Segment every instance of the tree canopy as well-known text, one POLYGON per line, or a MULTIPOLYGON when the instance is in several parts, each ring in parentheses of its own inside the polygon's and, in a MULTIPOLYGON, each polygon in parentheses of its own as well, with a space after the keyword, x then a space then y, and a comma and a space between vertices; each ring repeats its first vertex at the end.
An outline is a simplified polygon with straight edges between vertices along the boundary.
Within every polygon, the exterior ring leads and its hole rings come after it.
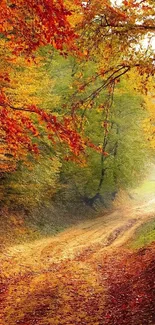
MULTIPOLYGON (((94 145, 84 134, 83 121, 86 110, 94 107, 94 101, 102 90, 106 90, 109 95, 104 104, 105 109, 109 110, 109 102, 113 96, 114 91, 122 76, 134 70, 139 79, 135 83, 135 87, 147 93, 147 84, 154 75, 155 68, 152 41, 155 31, 155 10, 152 0, 142 1, 137 0, 123 1, 120 7, 108 0, 100 1, 95 0, 82 2, 78 0, 72 2, 68 0, 51 1, 53 0, 29 1, 17 0, 10 2, 4 0, 1 4, 0 39, 0 54, 1 58, 0 73, 1 142, 1 171, 15 168, 15 163, 12 163, 12 156, 14 160, 24 159, 29 151, 38 155, 40 150, 38 143, 40 135, 40 124, 45 130, 54 147, 60 142, 69 148, 71 159, 82 156, 87 145, 104 154, 104 150, 94 145), (32 97, 27 103, 15 99, 10 90, 16 88, 14 74, 16 69, 16 78, 23 82, 21 73, 23 62, 27 66, 33 64, 44 66, 43 58, 39 53, 40 49, 47 46, 48 59, 52 60, 53 55, 57 50, 60 56, 71 56, 73 61, 72 70, 72 80, 70 86, 71 92, 67 99, 62 104, 63 115, 52 111, 51 107, 45 108, 32 97), (96 66, 91 73, 87 74, 82 72, 92 63, 96 66), (147 41, 147 47, 143 44, 147 41)), ((21 98, 23 90, 21 89, 21 98)))

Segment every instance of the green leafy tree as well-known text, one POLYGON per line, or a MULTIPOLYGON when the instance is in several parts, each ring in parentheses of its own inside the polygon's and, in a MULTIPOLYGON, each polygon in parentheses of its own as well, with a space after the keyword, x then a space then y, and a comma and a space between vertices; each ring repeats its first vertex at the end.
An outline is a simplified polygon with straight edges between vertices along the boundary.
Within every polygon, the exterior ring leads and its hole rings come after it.
POLYGON ((22 207, 31 210, 37 206, 41 204, 48 205, 48 204, 58 190, 60 186, 59 179, 59 175, 62 163, 60 161, 59 156, 53 156, 53 158, 47 159, 47 156, 41 156, 37 161, 33 161, 31 156, 30 161, 25 164, 19 163, 17 170, 10 174, 5 175, 4 180, 4 185, 2 182, 1 202, 13 208, 17 207, 20 208, 22 207))
POLYGON ((143 108, 143 100, 141 96, 126 89, 127 84, 127 79, 116 89, 115 95, 111 103, 111 107, 107 107, 101 104, 103 99, 105 104, 106 95, 104 94, 98 98, 98 109, 91 109, 86 111, 85 122, 85 126, 87 134, 91 134, 94 143, 98 146, 103 148, 103 150, 106 154, 100 154, 95 151, 87 150, 87 164, 81 168, 78 166, 68 164, 64 165, 64 183, 66 180, 66 188, 69 187, 74 188, 75 194, 80 196, 87 204, 93 206, 97 200, 104 204, 106 204, 107 199, 113 199, 120 189, 128 190, 136 185, 142 180, 149 157, 149 149, 145 140, 143 129, 143 122, 147 115, 146 111, 143 108))

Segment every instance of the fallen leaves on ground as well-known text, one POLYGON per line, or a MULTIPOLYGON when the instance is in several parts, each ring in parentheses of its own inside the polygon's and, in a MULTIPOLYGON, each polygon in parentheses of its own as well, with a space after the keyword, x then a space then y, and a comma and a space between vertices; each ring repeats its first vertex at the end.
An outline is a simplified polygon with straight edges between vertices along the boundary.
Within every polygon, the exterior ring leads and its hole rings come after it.
POLYGON ((92 252, 93 248, 88 249, 74 258, 62 261, 58 263, 54 263, 45 271, 35 272, 29 271, 23 275, 18 274, 13 277, 7 277, 3 274, 1 286, 1 325, 13 325, 17 324, 22 325, 82 325, 86 324, 91 325, 118 325, 122 324, 135 325, 147 325, 155 323, 154 308, 154 301, 153 299, 155 291, 154 283, 155 277, 155 264, 154 259, 155 245, 153 244, 145 248, 133 252, 123 248, 117 248, 111 252, 106 251, 95 258, 92 252))

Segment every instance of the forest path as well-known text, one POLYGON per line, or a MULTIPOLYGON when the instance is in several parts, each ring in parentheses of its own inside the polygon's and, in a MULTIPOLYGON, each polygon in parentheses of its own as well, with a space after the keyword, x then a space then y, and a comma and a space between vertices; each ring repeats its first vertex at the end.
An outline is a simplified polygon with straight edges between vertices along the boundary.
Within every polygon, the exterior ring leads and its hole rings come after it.
MULTIPOLYGON (((124 251, 124 245, 133 235, 136 229, 147 220, 152 219, 155 213, 155 199, 151 198, 146 202, 142 201, 134 205, 133 203, 118 209, 101 217, 81 223, 57 235, 50 238, 45 238, 32 243, 14 246, 6 249, 1 257, 0 305, 0 325, 83 325, 103 325, 103 318, 109 321, 109 313, 112 308, 120 317, 124 317, 122 313, 122 305, 120 305, 118 296, 116 297, 117 305, 112 306, 106 307, 108 294, 109 281, 112 281, 111 286, 117 278, 121 285, 124 274, 124 267, 122 270, 122 262, 119 267, 119 258, 126 258, 135 270, 135 274, 139 277, 138 269, 135 263, 139 266, 144 255, 140 256, 140 260, 136 258, 132 262, 131 255, 124 251)), ((133 321, 133 312, 131 308, 131 313, 125 324, 138 324, 133 321)), ((145 318, 152 319, 151 309, 149 305, 145 318)), ((122 324, 122 319, 115 324, 111 318, 111 322, 105 323, 111 325, 116 324, 122 324)), ((137 278, 140 284, 147 283, 146 279, 137 278)), ((123 296, 126 302, 127 297, 125 295, 128 290, 128 281, 123 296)), ((133 299, 137 299, 137 294, 135 290, 133 299)), ((149 263, 153 257, 148 256, 149 263)), ((147 266, 147 261, 142 264, 147 266)), ((128 264, 125 264, 125 268, 128 268, 128 264)), ((117 290, 113 289, 116 295, 117 290)), ((144 307, 140 305, 140 310, 144 307)), ((154 324, 151 320, 149 324, 154 324)), ((147 306, 146 302, 143 306, 147 306)))
POLYGON ((73 259, 80 255, 84 251, 91 249, 94 255, 100 254, 104 250, 110 250, 123 245, 131 238, 137 228, 147 220, 151 219, 155 213, 155 199, 153 197, 147 201, 140 202, 136 204, 132 202, 125 207, 116 209, 115 211, 98 218, 80 223, 55 236, 35 241, 32 243, 28 243, 11 247, 5 250, 1 257, 1 265, 2 277, 11 277, 19 274, 22 275, 30 271, 35 273, 47 271, 52 263, 58 263, 66 259, 73 259))

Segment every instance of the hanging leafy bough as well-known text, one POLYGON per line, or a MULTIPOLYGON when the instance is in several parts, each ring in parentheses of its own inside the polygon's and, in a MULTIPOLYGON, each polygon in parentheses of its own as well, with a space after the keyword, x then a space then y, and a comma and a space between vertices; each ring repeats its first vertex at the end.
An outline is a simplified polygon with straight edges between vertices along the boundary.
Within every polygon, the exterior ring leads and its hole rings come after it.
POLYGON ((34 106, 20 109, 14 107, 14 105, 7 96, 7 88, 11 83, 9 73, 3 73, 9 61, 19 55, 25 56, 29 60, 34 57, 34 51, 40 46, 50 44, 59 51, 64 54, 66 50, 69 51, 76 51, 74 40, 76 36, 68 21, 68 16, 72 14, 64 5, 63 0, 54 1, 50 0, 34 1, 27 0, 26 2, 22 0, 7 1, 1 0, 1 7, 0 31, 3 48, 0 53, 3 58, 3 62, 2 71, 0 71, 0 115, 2 135, 1 149, 2 155, 1 164, 4 171, 12 167, 7 168, 3 162, 6 158, 6 154, 20 159, 28 151, 38 154, 39 150, 33 138, 39 136, 39 132, 34 124, 32 116, 34 112, 46 123, 46 128, 49 134, 49 138, 53 139, 51 133, 58 136, 62 141, 68 144, 74 154, 78 154, 83 148, 83 144, 82 140, 75 130, 71 130, 71 126, 66 126, 57 121, 56 117, 48 114, 34 106), (4 45, 10 53, 9 57, 4 50, 4 45))
POLYGON ((87 97, 84 93, 81 103, 85 103, 89 106, 103 90, 108 88, 110 84, 118 83, 123 75, 127 75, 129 71, 134 70, 141 76, 141 83, 139 83, 139 88, 143 93, 147 93, 148 89, 147 83, 149 78, 155 75, 155 61, 153 43, 155 39, 155 22, 154 18, 155 14, 154 2, 151 0, 137 0, 123 1, 120 6, 114 5, 108 0, 101 1, 94 0, 90 1, 86 1, 82 7, 82 18, 76 28, 80 36, 77 41, 85 56, 85 62, 90 61, 95 62, 98 66, 96 69, 96 74, 88 78, 81 79, 78 85, 78 88, 73 97, 74 100, 73 109, 79 105, 75 102, 79 90, 87 92, 87 97), (93 89, 93 92, 88 92, 90 84, 96 85, 96 89, 93 89), (100 79, 100 83, 98 87, 98 83, 100 79))
MULTIPOLYGON (((107 1, 89 1, 84 5, 79 1, 75 1, 75 7, 78 8, 80 18, 77 24, 70 24, 69 20, 73 12, 67 9, 62 0, 56 1, 49 0, 33 1, 16 0, 12 2, 1 0, 1 13, 0 26, 1 40, 5 41, 5 45, 14 56, 22 55, 29 59, 34 57, 34 52, 39 46, 50 44, 62 53, 80 53, 78 48, 82 49, 83 56, 86 60, 93 60, 94 55, 100 64, 96 79, 100 76, 104 79, 102 83, 93 93, 86 96, 82 99, 82 103, 94 100, 98 94, 112 83, 117 82, 122 75, 127 73, 132 67, 136 67, 141 75, 154 75, 154 60, 150 49, 144 54, 144 50, 141 49, 135 53, 135 45, 138 37, 139 41, 143 39, 146 35, 151 37, 155 29, 153 18, 154 12, 153 4, 152 0, 139 2, 138 0, 124 1, 122 7, 116 8, 107 1)), ((2 84, 6 82, 11 84, 9 75, 4 75, 4 69, 10 58, 0 50, 0 54, 5 62, 3 69, 0 73, 1 103, 1 122, 4 141, 8 143, 10 154, 17 157, 20 156, 21 151, 39 152, 34 140, 36 136, 39 136, 39 132, 34 124, 32 116, 34 112, 40 119, 44 121, 51 140, 56 136, 64 143, 69 146, 70 150, 75 156, 79 156, 84 150, 87 145, 95 147, 89 140, 84 140, 77 131, 73 119, 73 114, 68 117, 66 126, 66 119, 58 122, 58 119, 52 115, 48 114, 41 109, 35 107, 35 113, 33 104, 26 108, 17 108, 7 97, 6 87, 2 84)), ((79 87, 83 91, 87 86, 87 81, 79 87)), ((65 1, 68 7, 70 2, 65 1)), ((94 149, 102 151, 99 147, 94 149)), ((74 106, 78 106, 75 101, 74 106)), ((94 82, 93 76, 91 81, 94 82)))
MULTIPOLYGON (((92 148, 99 152, 103 152, 101 148, 96 146, 92 143, 87 138, 83 138, 76 130, 74 127, 74 120, 69 117, 64 117, 62 122, 58 121, 57 117, 44 111, 44 110, 39 109, 36 105, 32 105, 24 109, 24 108, 7 107, 2 109, 1 113, 2 123, 2 128, 5 133, 5 139, 8 145, 8 151, 16 158, 22 158, 28 151, 37 155, 39 154, 39 148, 38 144, 34 140, 36 137, 39 138, 40 134, 38 127, 34 125, 31 118, 26 114, 36 114, 38 120, 38 124, 43 123, 49 138, 55 147, 57 141, 62 144, 66 144, 70 152, 69 156, 63 157, 67 160, 73 160, 83 162, 84 157, 82 157, 84 153, 87 146, 92 148)), ((103 154, 107 154, 104 151, 103 154)))
POLYGON ((1 0, 1 10, 0 33, 6 36, 9 42, 9 46, 13 51, 16 54, 22 53, 26 54, 30 54, 40 46, 42 45, 51 44, 56 48, 60 50, 63 50, 64 45, 69 48, 72 48, 75 34, 68 21, 68 17, 71 13, 64 5, 62 0, 54 1, 56 0, 43 0, 39 1, 29 0, 17 0, 11 1, 1 0))
MULTIPOLYGON (((65 6, 62 0, 56 1, 49 0, 35 1, 29 1, 17 0, 8 2, 2 0, 1 5, 2 10, 1 13, 0 28, 1 38, 8 51, 7 53, 0 51, 0 54, 3 58, 4 63, 2 67, 4 69, 8 62, 15 59, 18 55, 23 55, 28 61, 34 58, 34 51, 41 46, 50 44, 60 52, 60 54, 66 55, 66 53, 80 53, 75 43, 77 36, 70 24, 68 18, 72 13, 65 6)), ((102 149, 95 147, 89 140, 85 139, 77 132, 73 118, 68 116, 59 121, 57 117, 46 112, 33 104, 26 107, 16 107, 7 95, 7 89, 11 84, 9 73, 4 73, 4 71, 0 71, 0 106, 1 112, 0 116, 2 133, 3 140, 1 144, 2 159, 1 170, 4 171, 14 168, 15 164, 6 168, 3 163, 4 156, 8 156, 13 157, 18 160, 24 158, 28 152, 39 154, 39 150, 36 138, 40 136, 38 127, 40 122, 44 122, 44 127, 47 132, 49 138, 54 145, 57 139, 68 147, 71 154, 64 159, 69 159, 76 160, 76 156, 81 161, 86 146, 92 147, 99 151, 102 149), (38 125, 35 125, 33 117, 35 113, 38 120, 38 125)), ((77 1, 74 2, 77 6, 77 1)), ((81 9, 81 4, 79 4, 81 9)))

